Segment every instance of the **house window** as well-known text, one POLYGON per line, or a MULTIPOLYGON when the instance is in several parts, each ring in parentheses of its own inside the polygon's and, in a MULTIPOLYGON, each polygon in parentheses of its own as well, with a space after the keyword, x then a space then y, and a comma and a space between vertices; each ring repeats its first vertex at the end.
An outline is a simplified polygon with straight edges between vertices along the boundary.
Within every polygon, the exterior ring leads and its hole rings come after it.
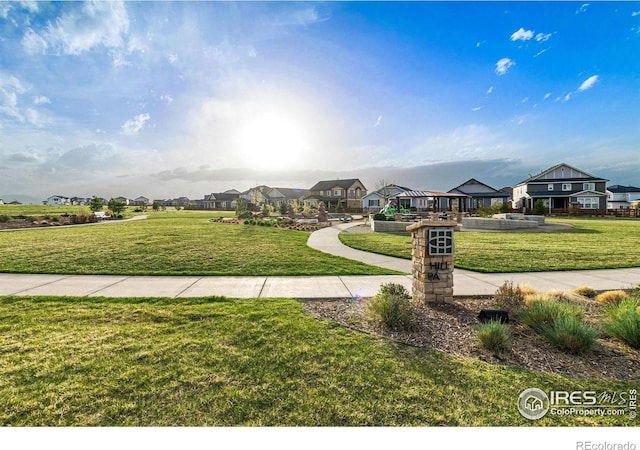
POLYGON ((380 200, 378 199, 371 199, 370 198, 368 207, 379 207, 380 205, 380 200))
POLYGON ((548 183, 548 191, 553 191, 554 189, 554 185, 550 183, 549 185, 548 183))
POLYGON ((599 201, 598 197, 581 197, 577 199, 577 200, 581 208, 586 209, 598 209, 599 207, 599 201))
POLYGON ((324 191, 320 191, 320 196, 323 196, 324 195, 324 191))
POLYGON ((327 196, 330 197, 331 197, 331 191, 327 191, 327 196))
POLYGON ((334 196, 338 197, 341 196, 341 191, 340 189, 336 189, 335 191, 334 189, 334 196))
POLYGON ((571 183, 563 183, 562 186, 562 191, 571 191, 572 189, 572 187, 571 183))
POLYGON ((595 190, 595 183, 583 183, 583 190, 595 190))

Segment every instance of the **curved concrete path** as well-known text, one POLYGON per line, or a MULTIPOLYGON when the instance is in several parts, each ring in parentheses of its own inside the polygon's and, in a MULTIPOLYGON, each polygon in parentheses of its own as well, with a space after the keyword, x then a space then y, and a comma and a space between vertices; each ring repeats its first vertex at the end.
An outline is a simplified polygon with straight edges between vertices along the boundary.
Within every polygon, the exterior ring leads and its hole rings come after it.
MULTIPOLYGON (((109 297, 167 297, 176 298, 218 296, 241 298, 266 298, 283 297, 304 299, 369 297, 378 292, 381 284, 392 282, 401 284, 411 290, 410 261, 355 250, 345 246, 338 239, 339 232, 358 223, 335 225, 313 233, 309 236, 308 245, 320 251, 398 271, 405 274, 382 276, 311 276, 287 277, 172 276, 69 275, 0 273, 0 295, 31 295, 109 297)), ((538 290, 567 290, 582 286, 589 286, 597 290, 609 290, 634 287, 640 285, 640 272, 640 268, 557 272, 483 274, 458 269, 454 269, 454 296, 493 295, 498 287, 508 280, 520 285, 527 284, 538 290)))

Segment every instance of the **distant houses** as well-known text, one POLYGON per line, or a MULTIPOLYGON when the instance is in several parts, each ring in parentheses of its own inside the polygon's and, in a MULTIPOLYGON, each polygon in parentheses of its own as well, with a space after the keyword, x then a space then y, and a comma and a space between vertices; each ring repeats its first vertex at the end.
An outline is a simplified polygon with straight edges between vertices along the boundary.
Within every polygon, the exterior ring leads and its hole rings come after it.
MULTIPOLYGON (((544 205, 545 210, 552 213, 578 213, 583 212, 601 214, 607 210, 622 211, 636 208, 640 202, 640 187, 616 185, 606 187, 608 180, 588 173, 565 163, 561 163, 546 169, 535 175, 527 178, 512 187, 494 188, 474 177, 445 192, 428 189, 417 189, 395 184, 388 184, 370 192, 359 178, 326 180, 319 181, 310 188, 273 187, 260 184, 243 192, 234 189, 204 195, 202 199, 192 200, 184 196, 171 199, 152 200, 142 195, 132 200, 125 197, 115 198, 126 205, 139 206, 154 204, 204 210, 234 210, 241 198, 250 208, 256 210, 268 205, 277 210, 293 202, 299 207, 317 208, 322 201, 328 211, 375 213, 384 208, 389 201, 394 201, 399 207, 414 212, 429 212, 450 211, 473 212, 479 209, 504 205, 518 211, 522 210, 531 211, 537 203, 544 205)), ((44 205, 88 205, 92 199, 88 198, 53 195, 44 200, 44 205)), ((107 199, 101 199, 102 204, 107 204, 107 199)))

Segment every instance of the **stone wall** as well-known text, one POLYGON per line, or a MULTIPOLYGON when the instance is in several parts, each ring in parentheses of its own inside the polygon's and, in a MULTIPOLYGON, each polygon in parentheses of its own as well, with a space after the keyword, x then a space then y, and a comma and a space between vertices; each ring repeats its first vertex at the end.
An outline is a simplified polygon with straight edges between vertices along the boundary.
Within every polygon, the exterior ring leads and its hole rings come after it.
POLYGON ((501 213, 499 214, 494 214, 491 218, 497 219, 518 220, 522 220, 533 221, 542 226, 545 222, 545 216, 541 215, 525 215, 521 213, 501 213))
POLYGON ((495 230, 502 230, 507 231, 511 230, 532 229, 538 228, 538 224, 536 221, 524 220, 494 219, 484 218, 468 217, 462 219, 462 225, 463 229, 495 230))
POLYGON ((388 221, 379 221, 371 220, 371 228, 373 232, 402 233, 407 233, 407 226, 412 224, 408 222, 388 221))

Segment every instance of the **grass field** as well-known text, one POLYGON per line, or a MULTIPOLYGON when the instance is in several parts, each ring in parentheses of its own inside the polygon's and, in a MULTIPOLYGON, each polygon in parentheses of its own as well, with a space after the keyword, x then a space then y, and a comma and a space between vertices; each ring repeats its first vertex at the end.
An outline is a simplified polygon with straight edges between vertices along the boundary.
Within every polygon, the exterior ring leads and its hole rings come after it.
MULTIPOLYGON (((574 227, 565 231, 545 232, 517 232, 499 233, 465 232, 455 234, 455 250, 454 263, 456 267, 481 272, 524 272, 570 270, 636 267, 640 266, 640 221, 619 219, 562 219, 552 218, 547 221, 570 224, 574 227)), ((340 233, 339 238, 344 244, 357 249, 403 258, 411 259, 411 236, 380 233, 362 234, 340 233)))
POLYGON ((74 274, 180 275, 235 275, 254 276, 297 275, 390 274, 395 272, 319 252, 306 246, 309 232, 252 226, 212 223, 208 219, 224 215, 216 212, 181 211, 149 213, 149 219, 124 223, 114 223, 77 227, 62 227, 0 232, 0 272, 74 274))
POLYGON ((296 300, 278 299, 261 300, 205 299, 177 300, 163 299, 117 299, 0 297, 0 426, 228 426, 232 425, 351 426, 360 425, 403 426, 548 426, 635 425, 627 416, 608 417, 548 416, 534 423, 520 416, 515 405, 520 391, 532 387, 548 390, 626 391, 636 385, 542 374, 455 357, 430 350, 411 347, 363 334, 309 315, 296 300))

